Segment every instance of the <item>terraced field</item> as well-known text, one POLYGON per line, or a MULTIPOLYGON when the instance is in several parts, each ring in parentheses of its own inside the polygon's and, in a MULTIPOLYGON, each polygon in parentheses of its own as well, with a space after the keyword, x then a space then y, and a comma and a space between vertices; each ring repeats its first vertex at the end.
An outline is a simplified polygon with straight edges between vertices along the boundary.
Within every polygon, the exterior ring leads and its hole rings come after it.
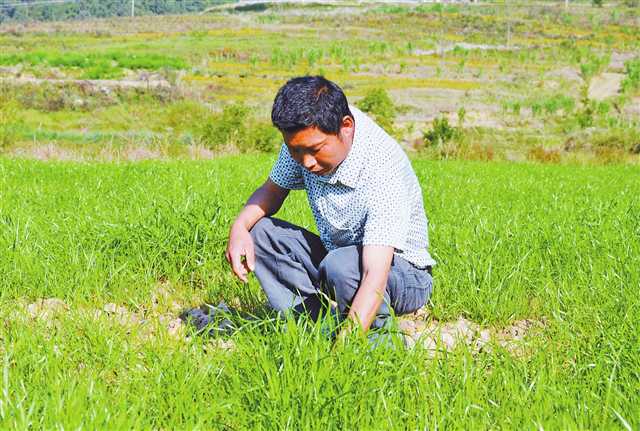
POLYGON ((220 111, 239 104, 251 113, 252 121, 267 128, 269 108, 275 92, 291 76, 320 73, 340 84, 354 104, 376 90, 384 90, 392 106, 381 113, 389 130, 409 148, 426 153, 432 158, 444 158, 637 163, 640 144, 638 117, 640 110, 639 10, 623 2, 600 9, 585 2, 575 2, 566 10, 561 2, 472 5, 294 5, 218 10, 203 15, 127 18, 74 22, 23 24, 4 23, 0 28, 0 75, 4 108, 1 145, 6 153, 24 157, 71 159, 209 158, 220 152, 252 150, 256 139, 264 143, 257 150, 269 151, 277 139, 267 133, 243 139, 209 133, 202 125, 226 122, 220 111), (454 141, 436 145, 423 140, 437 118, 446 118, 450 125, 463 130, 454 141))

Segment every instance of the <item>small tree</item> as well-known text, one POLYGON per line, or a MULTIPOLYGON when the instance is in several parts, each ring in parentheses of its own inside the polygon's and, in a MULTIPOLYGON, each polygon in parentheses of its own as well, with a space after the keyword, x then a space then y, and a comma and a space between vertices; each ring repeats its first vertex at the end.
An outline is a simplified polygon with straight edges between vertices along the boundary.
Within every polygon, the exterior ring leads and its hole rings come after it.
POLYGON ((380 88, 376 88, 369 91, 362 100, 357 103, 357 106, 364 111, 372 115, 379 126, 386 130, 389 134, 394 132, 394 123, 397 113, 397 109, 386 90, 380 88))

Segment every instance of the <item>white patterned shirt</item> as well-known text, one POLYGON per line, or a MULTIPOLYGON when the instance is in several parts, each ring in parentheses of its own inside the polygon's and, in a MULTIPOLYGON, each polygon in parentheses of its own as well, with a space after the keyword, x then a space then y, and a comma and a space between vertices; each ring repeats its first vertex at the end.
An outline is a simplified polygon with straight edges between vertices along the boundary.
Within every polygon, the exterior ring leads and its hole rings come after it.
POLYGON ((397 142, 363 112, 350 106, 355 122, 355 131, 352 146, 346 158, 331 175, 321 176, 311 173, 295 161, 284 144, 270 174, 271 180, 281 187, 288 189, 305 189, 318 229, 322 243, 328 251, 351 245, 378 245, 395 247, 395 253, 420 268, 436 264, 428 252, 428 223, 424 209, 421 189, 408 157, 397 142))

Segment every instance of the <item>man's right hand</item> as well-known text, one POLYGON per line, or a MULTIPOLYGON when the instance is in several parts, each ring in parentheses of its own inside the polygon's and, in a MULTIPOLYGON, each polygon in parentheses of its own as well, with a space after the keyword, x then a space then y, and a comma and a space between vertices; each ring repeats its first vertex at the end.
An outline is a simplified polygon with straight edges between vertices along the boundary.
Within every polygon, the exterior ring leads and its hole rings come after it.
POLYGON ((225 254, 227 260, 230 264, 235 275, 241 280, 246 283, 248 281, 247 274, 255 269, 255 261, 254 242, 248 230, 242 226, 233 226, 230 232, 229 240, 225 254))
POLYGON ((290 190, 280 187, 269 179, 253 193, 231 227, 228 244, 225 255, 227 260, 230 264, 235 275, 241 280, 246 283, 248 273, 254 271, 255 263, 254 243, 249 231, 262 217, 274 214, 279 210, 288 195, 290 190))

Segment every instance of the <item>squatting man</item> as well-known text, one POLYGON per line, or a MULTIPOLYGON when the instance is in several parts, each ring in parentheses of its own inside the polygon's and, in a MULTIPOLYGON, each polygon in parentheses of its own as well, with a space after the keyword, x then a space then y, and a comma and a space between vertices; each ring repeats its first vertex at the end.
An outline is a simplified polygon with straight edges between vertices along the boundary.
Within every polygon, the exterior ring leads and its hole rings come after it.
POLYGON ((246 283, 249 272, 254 272, 272 307, 279 312, 307 313, 315 321, 324 309, 323 293, 338 304, 335 313, 344 324, 337 338, 343 340, 346 332, 361 328, 363 332, 387 327, 392 314, 399 315, 413 312, 424 306, 432 291, 431 267, 436 264, 428 252, 428 222, 425 214, 420 186, 407 156, 397 142, 363 112, 348 104, 346 96, 338 85, 320 76, 307 76, 291 79, 277 92, 272 109, 272 123, 282 134, 284 141, 268 179, 250 197, 231 227, 225 256, 237 277, 246 283), (320 236, 275 217, 291 190, 305 190, 320 236))

